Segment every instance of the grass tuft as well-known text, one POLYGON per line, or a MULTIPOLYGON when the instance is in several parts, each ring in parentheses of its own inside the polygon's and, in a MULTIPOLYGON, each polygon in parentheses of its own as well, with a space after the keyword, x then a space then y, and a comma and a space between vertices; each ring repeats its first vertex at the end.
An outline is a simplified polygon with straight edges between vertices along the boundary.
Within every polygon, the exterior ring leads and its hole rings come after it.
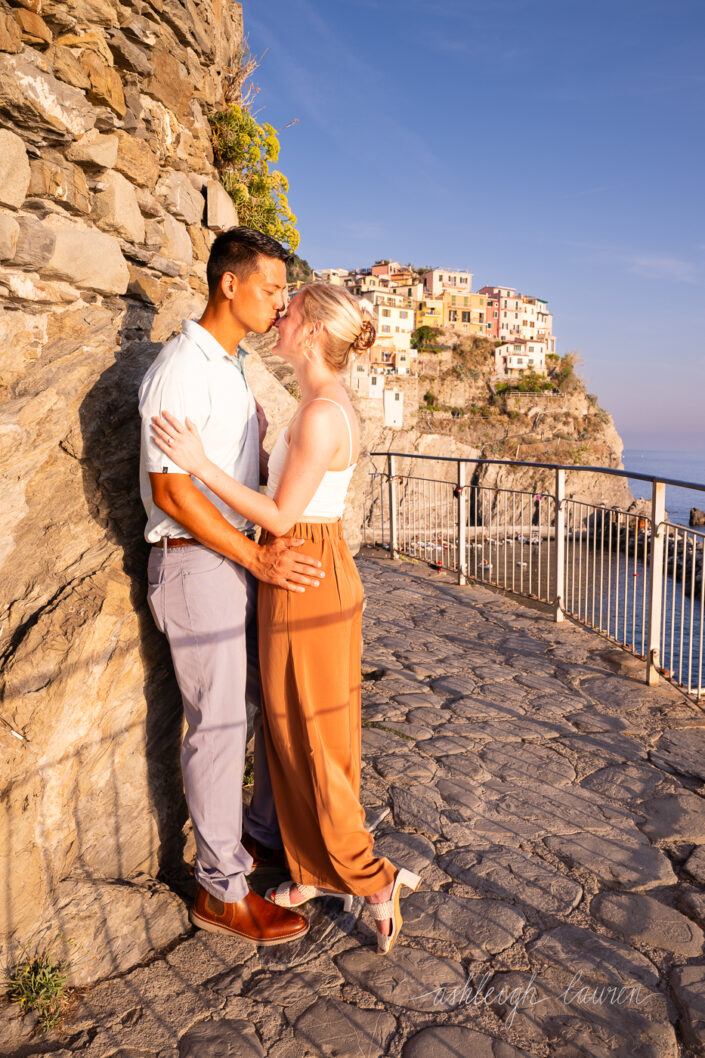
POLYGON ((64 961, 55 961, 50 952, 44 949, 29 957, 25 954, 22 959, 7 977, 7 995, 10 1000, 18 1003, 24 1013, 35 1012, 37 1016, 37 1028, 43 1032, 56 1028, 60 1023, 66 1008, 67 994, 66 984, 67 980, 68 963, 64 961))

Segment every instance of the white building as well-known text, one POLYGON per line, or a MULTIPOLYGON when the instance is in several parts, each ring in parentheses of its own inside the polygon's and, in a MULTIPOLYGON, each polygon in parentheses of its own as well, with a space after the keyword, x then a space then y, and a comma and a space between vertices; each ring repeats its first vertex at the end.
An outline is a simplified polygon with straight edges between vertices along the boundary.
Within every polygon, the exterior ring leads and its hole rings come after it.
POLYGON ((362 397, 382 399, 385 383, 385 376, 383 372, 371 368, 368 356, 363 359, 355 359, 351 361, 348 370, 348 383, 351 390, 362 397))
POLYGON ((407 308, 407 298, 394 294, 389 291, 369 290, 362 292, 361 297, 373 305, 373 320, 377 335, 376 345, 398 353, 409 353, 411 335, 415 326, 413 309, 407 308))
POLYGON ((437 268, 425 273, 421 276, 426 295, 433 298, 442 297, 444 290, 453 290, 463 294, 471 293, 472 283, 472 273, 462 270, 454 270, 442 268, 437 268))
POLYGON ((346 284, 347 279, 350 274, 348 270, 339 268, 331 268, 329 269, 325 269, 320 272, 320 277, 322 281, 330 283, 334 285, 342 286, 346 284))
POLYGON ((496 374, 508 377, 520 376, 526 373, 546 375, 546 361, 547 347, 546 342, 532 341, 522 338, 517 338, 498 346, 495 350, 495 368, 496 374))
POLYGON ((499 321, 498 336, 501 341, 512 341, 519 338, 529 341, 541 341, 545 343, 548 352, 556 353, 556 341, 552 334, 552 314, 548 312, 546 300, 519 294, 511 288, 501 288, 501 296, 499 300, 499 321))
POLYGON ((403 424, 403 393, 397 389, 385 389, 383 395, 384 426, 397 429, 401 429, 403 424))

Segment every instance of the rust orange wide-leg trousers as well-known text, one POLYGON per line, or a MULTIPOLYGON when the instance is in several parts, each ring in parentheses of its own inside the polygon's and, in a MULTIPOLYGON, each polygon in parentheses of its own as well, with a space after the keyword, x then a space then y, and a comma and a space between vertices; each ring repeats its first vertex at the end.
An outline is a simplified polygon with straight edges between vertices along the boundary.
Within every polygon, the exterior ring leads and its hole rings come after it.
POLYGON ((297 593, 259 583, 258 625, 264 732, 273 791, 282 838, 294 882, 369 896, 393 881, 396 870, 389 861, 374 855, 373 838, 364 828, 364 813, 360 803, 361 737, 361 627, 363 591, 357 570, 343 536, 342 523, 297 523, 287 535, 306 539, 300 550, 320 560, 326 575, 319 587, 297 593))

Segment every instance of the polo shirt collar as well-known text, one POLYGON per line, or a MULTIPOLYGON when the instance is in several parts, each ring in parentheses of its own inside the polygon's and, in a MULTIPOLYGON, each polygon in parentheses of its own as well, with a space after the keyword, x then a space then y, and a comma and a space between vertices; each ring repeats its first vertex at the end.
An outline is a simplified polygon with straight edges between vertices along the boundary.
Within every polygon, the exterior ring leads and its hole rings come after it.
POLYGON ((216 361, 224 358, 230 361, 237 362, 237 358, 230 355, 225 349, 208 331, 195 321, 185 319, 182 323, 182 332, 188 339, 196 344, 209 361, 216 361))

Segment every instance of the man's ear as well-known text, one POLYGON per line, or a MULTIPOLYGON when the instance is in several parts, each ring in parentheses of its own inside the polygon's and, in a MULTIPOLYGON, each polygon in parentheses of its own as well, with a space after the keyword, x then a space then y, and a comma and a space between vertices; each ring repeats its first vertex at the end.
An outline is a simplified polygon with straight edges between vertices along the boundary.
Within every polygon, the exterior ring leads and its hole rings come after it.
POLYGON ((231 300, 236 296, 239 283, 238 277, 234 273, 226 271, 222 275, 220 283, 220 290, 222 294, 226 299, 231 300))

